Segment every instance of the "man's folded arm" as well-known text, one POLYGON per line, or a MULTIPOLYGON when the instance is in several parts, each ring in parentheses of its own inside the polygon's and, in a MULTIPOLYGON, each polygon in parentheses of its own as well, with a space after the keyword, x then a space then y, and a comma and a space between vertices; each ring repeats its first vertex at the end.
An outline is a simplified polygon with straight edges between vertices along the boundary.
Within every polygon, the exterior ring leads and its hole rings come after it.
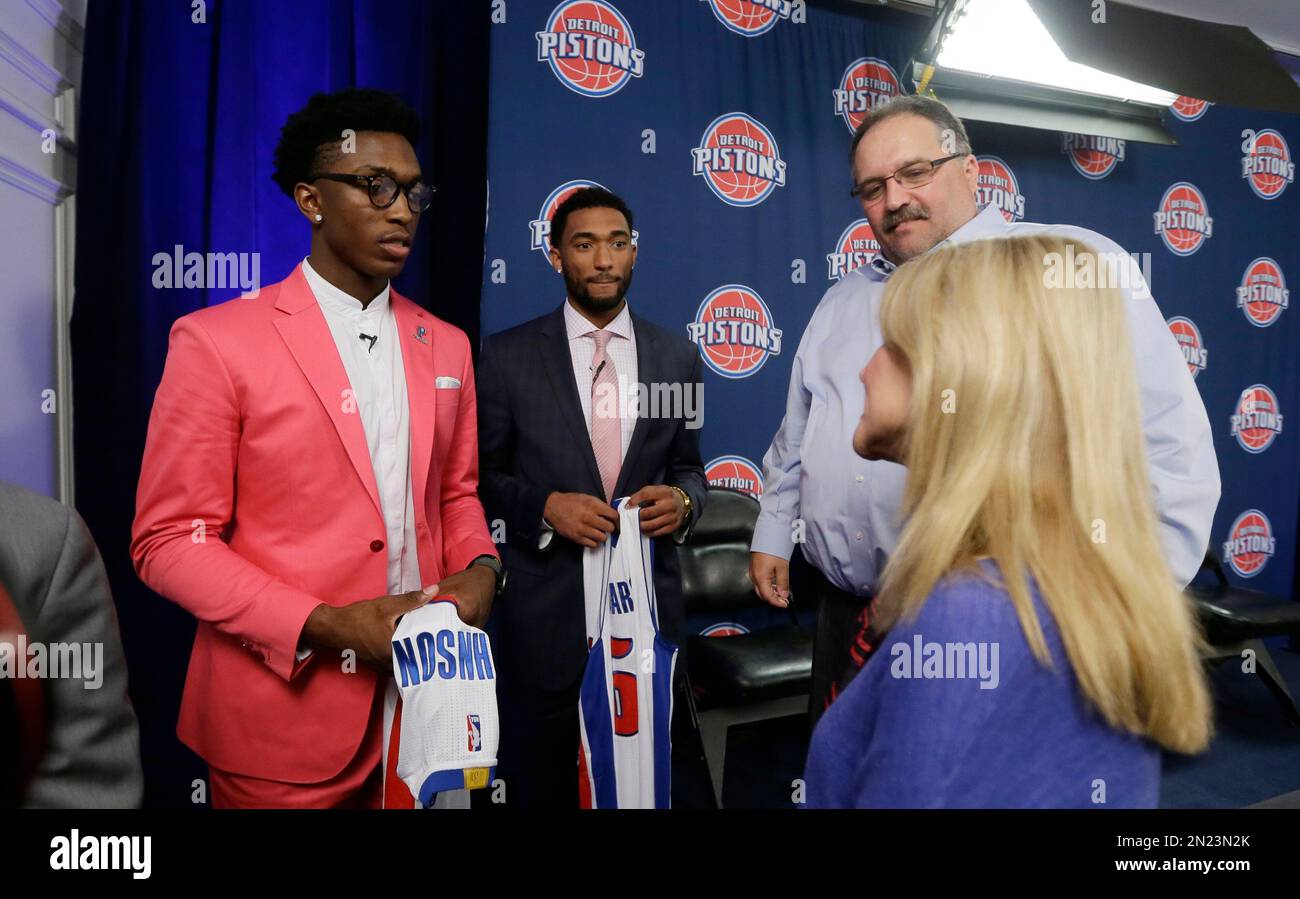
POLYGON ((190 611, 197 618, 245 642, 278 675, 288 681, 301 665, 295 655, 304 623, 321 600, 278 579, 230 549, 221 537, 233 518, 235 463, 242 429, 236 391, 218 349, 200 323, 187 316, 173 326, 163 375, 155 397, 142 462, 130 551, 137 575, 154 591, 190 611))

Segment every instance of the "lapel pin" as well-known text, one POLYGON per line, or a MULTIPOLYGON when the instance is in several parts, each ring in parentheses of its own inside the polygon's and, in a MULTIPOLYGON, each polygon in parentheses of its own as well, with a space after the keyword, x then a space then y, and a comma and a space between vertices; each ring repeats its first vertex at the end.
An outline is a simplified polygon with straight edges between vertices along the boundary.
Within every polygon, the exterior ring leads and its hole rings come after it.
POLYGON ((414 335, 417 340, 427 345, 428 341, 426 338, 427 328, 423 326, 418 326, 414 335))

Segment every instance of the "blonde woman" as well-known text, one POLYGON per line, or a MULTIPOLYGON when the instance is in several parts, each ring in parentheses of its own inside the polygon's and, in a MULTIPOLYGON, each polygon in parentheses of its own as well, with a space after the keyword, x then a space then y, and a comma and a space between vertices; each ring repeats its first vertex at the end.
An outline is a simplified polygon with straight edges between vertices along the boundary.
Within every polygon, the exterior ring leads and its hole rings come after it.
MULTIPOLYGON (((859 456, 896 461, 908 467, 901 539, 888 563, 876 603, 875 633, 884 635, 873 658, 821 720, 813 736, 806 770, 809 804, 816 806, 1001 807, 1154 807, 1158 800, 1161 747, 1188 754, 1205 748, 1211 735, 1210 703, 1198 657, 1199 634, 1159 546, 1126 313, 1117 288, 1052 287, 1052 264, 1068 257, 1067 238, 1033 236, 975 242, 937 250, 903 265, 888 283, 880 312, 883 344, 860 374, 868 397, 852 442, 859 456)), ((1074 259, 1092 250, 1074 243, 1074 259)))

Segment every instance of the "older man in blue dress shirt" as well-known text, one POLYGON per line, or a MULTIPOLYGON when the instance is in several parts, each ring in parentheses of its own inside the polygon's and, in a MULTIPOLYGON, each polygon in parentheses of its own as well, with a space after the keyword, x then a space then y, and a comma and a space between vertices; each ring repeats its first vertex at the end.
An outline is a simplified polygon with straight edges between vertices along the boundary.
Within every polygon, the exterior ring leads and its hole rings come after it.
MULTIPOLYGON (((996 207, 979 208, 975 200, 978 166, 962 123, 939 100, 905 95, 875 109, 856 131, 850 153, 856 195, 883 252, 828 289, 803 334, 793 366, 784 418, 764 459, 765 490, 751 550, 751 577, 761 598, 780 607, 790 600, 790 558, 797 545, 808 563, 802 601, 816 598, 819 606, 810 714, 814 722, 870 654, 867 605, 900 532, 899 509, 906 473, 897 463, 859 459, 850 439, 863 407, 863 388, 857 373, 881 343, 878 309, 887 282, 895 267, 939 245, 1043 231, 1078 238, 1080 255, 1092 250, 1109 260, 1128 260, 1127 254, 1107 237, 1076 226, 1007 222, 996 207)), ((1118 281, 1125 294, 1138 376, 1151 482, 1167 560, 1182 586, 1191 580, 1204 557, 1221 483, 1207 415, 1180 351, 1135 264, 1120 264, 1118 281)))

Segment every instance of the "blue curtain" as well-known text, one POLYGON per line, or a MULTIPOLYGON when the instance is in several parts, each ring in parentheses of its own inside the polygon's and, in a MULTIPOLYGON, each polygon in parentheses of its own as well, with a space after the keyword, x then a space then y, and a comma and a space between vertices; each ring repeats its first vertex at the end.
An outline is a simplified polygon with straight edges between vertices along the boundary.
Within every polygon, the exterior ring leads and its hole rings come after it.
POLYGON ((439 192, 397 289, 468 332, 477 347, 486 191, 485 152, 489 11, 487 2, 445 4, 416 0, 276 0, 208 0, 205 22, 194 22, 191 4, 101 0, 89 5, 80 114, 76 294, 72 331, 75 398, 77 505, 100 546, 113 586, 130 669, 132 698, 141 721, 148 806, 190 805, 193 778, 206 776, 204 766, 175 739, 174 728, 193 631, 190 616, 146 589, 134 576, 128 553, 134 498, 149 411, 165 358, 168 332, 176 317, 232 297, 238 290, 154 289, 152 256, 181 245, 185 252, 259 253, 261 283, 280 281, 309 250, 309 227, 271 180, 272 156, 282 123, 313 94, 354 85, 397 92, 422 115, 423 131, 417 154, 439 192))

